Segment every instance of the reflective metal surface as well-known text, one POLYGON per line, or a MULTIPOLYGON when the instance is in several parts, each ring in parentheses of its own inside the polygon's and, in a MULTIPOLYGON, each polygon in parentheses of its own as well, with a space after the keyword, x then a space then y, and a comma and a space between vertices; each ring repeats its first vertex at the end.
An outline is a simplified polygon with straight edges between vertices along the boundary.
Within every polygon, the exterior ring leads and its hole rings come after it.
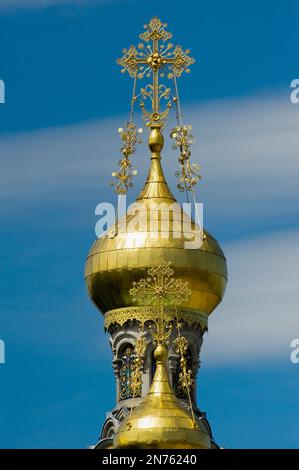
MULTIPOLYGON (((132 400, 136 406, 122 422, 114 437, 113 448, 183 449, 212 448, 209 425, 194 416, 190 394, 190 390, 193 380, 186 361, 187 341, 180 333, 179 321, 182 321, 201 335, 207 328, 208 316, 222 300, 227 281, 226 261, 223 252, 215 239, 183 213, 168 187, 161 166, 161 153, 164 143, 162 132, 171 103, 164 110, 160 110, 160 98, 168 98, 169 92, 159 82, 159 73, 171 65, 176 94, 173 98, 176 108, 178 125, 172 135, 180 152, 180 174, 187 192, 191 191, 195 202, 193 190, 199 176, 189 162, 191 137, 187 127, 183 125, 177 89, 176 78, 195 61, 188 55, 190 51, 169 45, 159 51, 159 41, 166 42, 172 35, 166 31, 166 25, 155 17, 145 28, 145 32, 139 37, 146 42, 152 41, 154 49, 147 54, 132 47, 125 51, 119 63, 134 79, 131 118, 135 99, 135 86, 140 66, 152 69, 153 83, 142 90, 143 100, 147 95, 152 101, 152 112, 146 111, 143 103, 142 108, 149 130, 149 148, 151 152, 151 165, 146 183, 137 200, 138 214, 131 212, 93 244, 87 259, 85 273, 86 284, 91 298, 96 305, 105 315, 105 327, 113 333, 114 325, 126 334, 125 324, 132 320, 138 321, 142 329, 150 329, 149 320, 157 324, 152 336, 158 345, 155 350, 156 371, 150 390, 141 402, 132 400), (179 279, 182 286, 188 286, 188 295, 177 298, 175 308, 164 308, 164 294, 170 292, 175 297, 179 297, 178 290, 170 289, 173 284, 157 284, 158 310, 145 299, 138 305, 132 301, 130 291, 136 293, 149 288, 147 272, 154 264, 162 268, 168 261, 172 264, 174 278, 179 279), (181 404, 169 382, 167 370, 168 349, 166 345, 175 317, 177 321, 176 352, 179 356, 181 384, 189 393, 189 410, 181 404), (203 241, 195 246, 195 242, 203 241)), ((125 144, 122 149, 124 158, 120 163, 120 172, 115 174, 118 193, 125 193, 131 185, 131 178, 134 173, 129 156, 133 153, 137 134, 135 126, 131 120, 125 133, 121 128, 122 138, 125 144)), ((137 379, 129 386, 139 392, 143 359, 138 361, 131 375, 137 379)), ((138 353, 138 341, 142 339, 142 334, 135 344, 138 353)))
POLYGON ((137 406, 121 424, 114 438, 113 448, 124 449, 136 448, 151 449, 194 449, 203 448, 207 449, 211 448, 210 436, 204 424, 199 420, 193 421, 191 414, 182 406, 176 397, 169 383, 168 376, 166 370, 166 361, 168 354, 167 348, 163 345, 159 345, 155 350, 156 368, 155 376, 148 394, 141 404, 137 406))
POLYGON ((175 200, 168 187, 164 177, 161 165, 160 150, 163 146, 163 138, 159 130, 155 129, 150 135, 149 144, 152 151, 151 165, 146 184, 137 200, 143 204, 146 212, 144 218, 148 223, 149 211, 151 209, 151 218, 157 220, 157 232, 155 238, 149 228, 150 223, 137 225, 133 224, 134 214, 128 215, 120 223, 120 228, 116 234, 109 232, 96 241, 91 249, 87 259, 85 274, 87 287, 91 298, 102 312, 127 307, 133 305, 129 291, 133 281, 137 281, 144 276, 148 268, 162 259, 166 261, 171 261, 176 276, 187 282, 193 294, 183 307, 198 310, 207 314, 211 313, 222 299, 227 281, 227 271, 225 257, 218 243, 208 232, 204 232, 206 236, 200 248, 192 249, 187 249, 186 244, 193 236, 192 230, 196 228, 194 223, 190 226, 187 215, 182 223, 183 228, 180 232, 176 221, 182 220, 182 210, 175 200), (163 232, 162 222, 171 204, 169 233, 163 232), (154 203, 164 204, 165 211, 153 208, 154 203))
MULTIPOLYGON (((136 320, 143 326, 148 321, 156 321, 159 313, 157 308, 152 306, 147 306, 143 307, 139 306, 137 307, 128 307, 112 310, 105 313, 104 324, 105 330, 109 331, 110 327, 116 324, 123 326, 126 322, 136 320)), ((165 307, 165 317, 169 319, 173 319, 177 318, 181 321, 190 326, 196 327, 200 327, 202 334, 208 329, 208 315, 195 309, 177 308, 165 307)))

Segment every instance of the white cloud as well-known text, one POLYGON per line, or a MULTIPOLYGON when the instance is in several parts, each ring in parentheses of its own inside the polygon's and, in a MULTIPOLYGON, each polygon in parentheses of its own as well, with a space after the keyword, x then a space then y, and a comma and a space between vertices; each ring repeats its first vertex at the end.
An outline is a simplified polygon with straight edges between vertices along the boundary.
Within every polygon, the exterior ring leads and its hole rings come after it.
POLYGON ((2 171, 0 178, 0 197, 6 200, 9 208, 18 205, 22 202, 35 201, 42 203, 49 193, 54 196, 56 191, 64 191, 69 194, 74 193, 83 188, 87 188, 97 182, 99 187, 104 188, 104 177, 106 184, 111 172, 108 168, 112 165, 111 158, 117 147, 113 148, 109 141, 113 141, 119 121, 108 120, 104 123, 89 123, 88 125, 72 126, 55 129, 50 129, 0 138, 0 146, 2 171))
POLYGON ((299 336, 299 232, 295 230, 260 237, 244 241, 238 241, 226 244, 223 247, 228 260, 229 276, 228 288, 222 303, 210 317, 209 326, 210 331, 205 338, 202 353, 202 359, 206 366, 210 363, 240 363, 244 364, 258 361, 278 358, 290 365, 290 341, 299 336))
MULTIPOLYGON (((247 227, 276 222, 278 228, 290 220, 298 222, 299 194, 298 190, 299 150, 299 105, 292 105, 286 93, 286 97, 259 97, 235 100, 228 100, 196 105, 186 110, 187 122, 192 122, 196 141, 193 151, 193 159, 201 164, 203 179, 199 185, 200 200, 205 203, 205 214, 223 226, 227 235, 241 224, 247 227)), ((6 201, 7 207, 19 203, 20 199, 37 200, 36 195, 53 194, 55 190, 64 190, 74 194, 81 188, 92 191, 96 184, 99 191, 106 191, 108 182, 117 163, 120 144, 116 130, 126 119, 121 118, 80 125, 4 137, 0 139, 1 170, 0 181, 0 194, 6 201)), ((177 154, 172 151, 168 142, 163 157, 167 175, 176 195, 181 196, 175 189, 176 183, 174 175, 177 162, 177 154)), ((139 173, 134 186, 140 189, 148 163, 148 151, 144 143, 134 158, 139 173)))
POLYGON ((299 107, 290 103, 287 90, 284 97, 259 97, 211 103, 201 106, 195 106, 190 109, 190 121, 193 122, 194 133, 200 137, 198 144, 194 149, 193 158, 201 163, 203 179, 199 189, 208 210, 224 224, 236 224, 247 219, 253 218, 260 223, 274 218, 283 224, 283 219, 289 218, 294 214, 298 220, 299 191, 298 193, 299 147, 298 131, 299 127, 299 107))

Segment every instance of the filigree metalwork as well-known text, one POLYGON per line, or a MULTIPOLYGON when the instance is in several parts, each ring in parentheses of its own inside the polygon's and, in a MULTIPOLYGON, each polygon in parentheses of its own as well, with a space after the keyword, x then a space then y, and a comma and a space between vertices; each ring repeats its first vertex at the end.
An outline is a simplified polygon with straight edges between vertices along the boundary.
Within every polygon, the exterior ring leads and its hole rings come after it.
MULTIPOLYGON (((167 24, 155 17, 147 24, 143 26, 145 30, 139 37, 143 42, 139 43, 137 47, 131 46, 127 49, 123 49, 123 56, 116 61, 122 68, 123 73, 128 72, 131 77, 140 79, 152 77, 153 80, 150 94, 142 92, 148 87, 141 88, 141 95, 143 99, 150 98, 151 107, 151 111, 145 110, 144 100, 140 103, 145 121, 148 126, 158 126, 163 127, 172 103, 169 99, 170 95, 170 89, 165 86, 161 87, 158 80, 166 76, 170 79, 174 77, 180 77, 185 70, 186 73, 190 72, 190 67, 195 61, 189 56, 190 50, 183 50, 181 46, 175 46, 171 43, 166 41, 172 38, 172 34, 166 30, 167 24), (161 108, 161 98, 168 100, 164 109, 161 108)), ((133 98, 137 100, 137 96, 133 98)))
POLYGON ((179 149, 180 153, 179 160, 179 169, 176 173, 177 178, 179 178, 179 182, 177 188, 181 191, 193 191, 195 186, 201 178, 199 174, 200 167, 197 163, 193 163, 190 161, 191 153, 190 148, 193 143, 193 135, 191 134, 192 126, 183 125, 181 126, 177 126, 171 130, 170 137, 174 140, 173 149, 175 150, 179 149))
POLYGON ((180 305, 187 301, 191 294, 190 290, 187 282, 173 277, 174 271, 170 266, 172 262, 162 262, 149 268, 147 272, 149 277, 141 279, 137 282, 133 282, 133 287, 130 291, 130 294, 133 300, 143 305, 145 302, 149 304, 159 305, 163 298, 163 305, 180 305))
POLYGON ((132 122, 128 122, 125 129, 121 128, 118 129, 121 139, 123 143, 121 150, 123 156, 118 162, 119 169, 117 172, 113 172, 111 176, 115 179, 110 183, 114 188, 115 192, 118 194, 126 194, 129 188, 133 186, 132 181, 133 176, 137 175, 137 171, 132 166, 132 162, 130 156, 135 153, 136 149, 136 144, 142 142, 140 136, 142 129, 137 129, 136 125, 132 122))
MULTIPOLYGON (((140 279, 138 282, 133 282, 133 286, 130 290, 130 294, 133 300, 140 304, 148 303, 157 305, 159 314, 152 329, 152 336, 155 344, 164 345, 169 343, 169 338, 173 330, 173 319, 165 318, 164 304, 177 306, 182 304, 188 300, 191 294, 191 291, 188 286, 187 282, 173 277, 174 271, 171 267, 171 262, 162 261, 150 267, 147 272, 148 277, 140 279)), ((178 320, 178 315, 176 315, 177 321, 177 336, 173 343, 174 350, 180 355, 180 360, 179 385, 187 393, 194 426, 196 428, 196 422, 192 406, 190 392, 193 382, 191 375, 192 371, 187 368, 187 363, 186 354, 188 347, 188 343, 185 337, 180 335, 180 324, 178 320)), ((140 386, 140 380, 141 374, 136 368, 136 391, 140 386)), ((141 370, 139 365, 139 371, 141 370)))
MULTIPOLYGON (((132 380, 135 368, 135 362, 134 347, 131 345, 127 345, 121 357, 121 364, 119 376, 120 386, 120 400, 128 399, 133 397, 132 380)), ((137 392, 134 396, 136 397, 141 394, 137 392)))
POLYGON ((141 34, 140 33, 140 38, 146 42, 152 41, 155 40, 161 40, 166 41, 170 39, 171 39, 172 35, 171 33, 166 31, 167 23, 163 24, 159 18, 155 17, 153 18, 152 18, 149 24, 144 25, 145 32, 141 34))
POLYGON ((155 342, 160 343, 167 342, 172 330, 172 319, 165 317, 164 309, 165 305, 180 305, 187 301, 191 294, 187 282, 173 277, 174 271, 170 266, 172 262, 162 262, 153 266, 148 269, 148 278, 141 279, 137 282, 133 282, 133 286, 130 290, 130 294, 133 300, 142 305, 146 304, 151 305, 157 305, 159 314, 152 330, 152 334, 155 342))
POLYGON ((188 348, 188 343, 187 339, 183 336, 179 335, 173 342, 173 347, 175 351, 180 357, 180 371, 178 374, 177 392, 179 396, 183 398, 187 398, 190 396, 190 392, 194 385, 194 381, 192 377, 192 370, 188 366, 188 360, 187 356, 188 348))
POLYGON ((174 340, 173 345, 174 349, 176 353, 182 355, 180 356, 184 356, 187 352, 188 347, 188 343, 187 339, 183 336, 179 336, 174 340))
MULTIPOLYGON (((121 327, 128 322, 136 321, 143 325, 147 322, 153 322, 157 321, 159 314, 158 308, 154 306, 140 306, 138 307, 127 307, 109 311, 105 313, 104 322, 105 331, 107 331, 112 327, 117 325, 121 327)), ((179 320, 187 324, 187 325, 200 328, 203 334, 208 328, 208 315, 197 310, 188 309, 182 308, 177 310, 172 307, 164 307, 165 319, 173 319, 177 315, 179 320)))
POLYGON ((144 361, 144 357, 148 342, 144 336, 142 336, 136 340, 135 347, 135 355, 134 366, 131 379, 131 388, 133 397, 141 396, 142 380, 142 369, 144 361))

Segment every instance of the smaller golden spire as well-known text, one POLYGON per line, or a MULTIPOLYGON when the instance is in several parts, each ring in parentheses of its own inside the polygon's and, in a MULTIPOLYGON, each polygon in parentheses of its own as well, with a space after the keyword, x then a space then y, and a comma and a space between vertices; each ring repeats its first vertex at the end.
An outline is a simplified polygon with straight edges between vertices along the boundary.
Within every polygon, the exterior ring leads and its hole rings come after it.
POLYGON ((170 190, 165 179, 161 163, 161 154, 164 144, 164 139, 159 126, 154 126, 151 130, 149 134, 148 144, 151 151, 151 162, 147 180, 144 187, 138 197, 136 201, 149 200, 152 202, 159 202, 174 203, 176 200, 170 190))
POLYGON ((154 356, 156 363, 156 368, 155 375, 150 390, 148 394, 139 406, 138 405, 121 424, 114 437, 113 448, 120 449, 140 448, 143 449, 209 449, 211 446, 210 436, 204 424, 200 421, 194 422, 192 415, 180 403, 170 385, 166 368, 166 363, 168 356, 168 350, 166 344, 158 344, 154 352, 154 356))

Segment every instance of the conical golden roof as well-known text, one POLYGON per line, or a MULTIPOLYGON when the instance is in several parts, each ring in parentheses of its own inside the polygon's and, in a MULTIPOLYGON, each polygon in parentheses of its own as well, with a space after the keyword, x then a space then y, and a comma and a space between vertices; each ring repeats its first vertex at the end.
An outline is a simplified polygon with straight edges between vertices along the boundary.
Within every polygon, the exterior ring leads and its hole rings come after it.
POLYGON ((149 202, 154 202, 172 204, 177 202, 170 190, 166 182, 161 164, 161 154, 164 144, 164 138, 159 128, 153 128, 149 135, 149 147, 151 151, 151 163, 149 172, 146 183, 137 200, 138 201, 145 204, 149 202))
POLYGON ((198 420, 194 421, 192 415, 180 403, 170 385, 166 369, 166 361, 168 354, 166 345, 159 344, 154 353, 156 364, 156 372, 149 392, 140 405, 135 408, 121 424, 114 438, 113 444, 113 448, 122 449, 138 448, 145 449, 207 449, 211 448, 211 443, 210 436, 204 424, 198 420))

